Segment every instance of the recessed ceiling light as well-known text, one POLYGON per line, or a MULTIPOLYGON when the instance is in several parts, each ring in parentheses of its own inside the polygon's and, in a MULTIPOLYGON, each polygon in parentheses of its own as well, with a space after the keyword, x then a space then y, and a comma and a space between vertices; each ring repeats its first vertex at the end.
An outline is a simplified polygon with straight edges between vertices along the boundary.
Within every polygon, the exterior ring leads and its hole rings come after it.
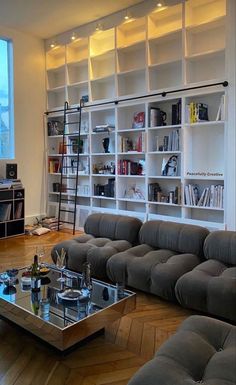
POLYGON ((74 32, 71 37, 72 42, 73 41, 76 40, 76 36, 74 32))
POLYGON ((158 2, 157 5, 157 7, 162 7, 162 3, 158 2))

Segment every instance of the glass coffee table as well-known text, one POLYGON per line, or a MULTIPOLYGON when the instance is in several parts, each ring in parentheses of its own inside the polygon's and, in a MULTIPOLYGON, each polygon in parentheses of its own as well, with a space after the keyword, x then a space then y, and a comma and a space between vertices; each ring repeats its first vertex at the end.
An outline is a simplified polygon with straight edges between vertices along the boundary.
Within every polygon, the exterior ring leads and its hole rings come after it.
POLYGON ((62 351, 67 349, 91 335, 109 325, 134 309, 136 305, 136 297, 135 293, 107 283, 92 278, 92 290, 80 290, 81 276, 82 275, 65 269, 64 274, 65 282, 57 281, 62 273, 53 265, 47 265, 48 270, 45 275, 41 275, 41 285, 39 291, 31 291, 31 278, 24 275, 28 268, 23 268, 13 272, 13 278, 9 272, 0 274, 0 316, 4 317, 62 351))

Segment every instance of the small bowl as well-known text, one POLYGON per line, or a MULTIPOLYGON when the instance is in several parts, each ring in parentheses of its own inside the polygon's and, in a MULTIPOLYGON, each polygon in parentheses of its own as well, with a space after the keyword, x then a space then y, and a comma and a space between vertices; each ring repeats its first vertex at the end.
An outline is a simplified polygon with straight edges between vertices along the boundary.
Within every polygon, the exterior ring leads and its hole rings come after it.
POLYGON ((40 270, 40 275, 43 276, 47 275, 50 271, 50 269, 46 267, 41 267, 40 270))

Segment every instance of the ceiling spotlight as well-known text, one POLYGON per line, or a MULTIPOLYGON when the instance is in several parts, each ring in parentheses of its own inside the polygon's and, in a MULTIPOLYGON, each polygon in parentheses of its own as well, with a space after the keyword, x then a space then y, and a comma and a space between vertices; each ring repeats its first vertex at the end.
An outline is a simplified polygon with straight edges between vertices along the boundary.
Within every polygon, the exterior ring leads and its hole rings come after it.
POLYGON ((126 21, 130 19, 131 17, 130 12, 127 10, 126 10, 124 18, 126 21))
POLYGON ((50 48, 55 48, 56 46, 56 45, 55 41, 52 41, 50 45, 50 48))
POLYGON ((101 31, 102 29, 102 24, 101 23, 97 23, 95 30, 97 31, 101 31))
POLYGON ((72 42, 73 41, 76 40, 76 36, 74 32, 71 37, 72 42))
POLYGON ((160 7, 158 8, 162 7, 162 3, 158 2, 157 5, 157 7, 160 7))

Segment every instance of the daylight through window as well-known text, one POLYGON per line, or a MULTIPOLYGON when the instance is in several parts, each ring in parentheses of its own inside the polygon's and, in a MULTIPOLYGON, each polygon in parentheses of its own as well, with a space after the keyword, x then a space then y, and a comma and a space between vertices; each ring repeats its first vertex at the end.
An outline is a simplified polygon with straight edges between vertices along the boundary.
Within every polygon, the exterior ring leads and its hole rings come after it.
POLYGON ((14 132, 13 109, 13 74, 12 69, 13 61, 12 48, 12 44, 10 40, 0 39, 0 159, 14 159, 14 132))

